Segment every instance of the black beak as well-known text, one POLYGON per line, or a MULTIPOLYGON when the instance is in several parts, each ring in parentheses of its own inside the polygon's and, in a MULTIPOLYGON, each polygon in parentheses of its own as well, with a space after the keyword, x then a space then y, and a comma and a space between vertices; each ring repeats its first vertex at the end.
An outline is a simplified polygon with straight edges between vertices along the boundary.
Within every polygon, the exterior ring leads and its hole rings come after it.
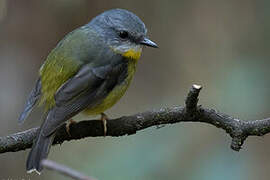
POLYGON ((155 48, 158 48, 157 44, 152 41, 149 39, 145 37, 140 41, 140 44, 155 48))

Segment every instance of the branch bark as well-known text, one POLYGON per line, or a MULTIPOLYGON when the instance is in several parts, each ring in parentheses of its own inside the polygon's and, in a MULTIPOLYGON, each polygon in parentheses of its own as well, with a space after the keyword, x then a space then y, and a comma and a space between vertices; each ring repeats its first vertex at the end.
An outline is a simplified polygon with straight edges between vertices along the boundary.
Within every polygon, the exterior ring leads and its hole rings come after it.
MULTIPOLYGON (((213 109, 206 108, 197 105, 200 91, 202 87, 198 85, 193 85, 188 94, 184 107, 180 106, 149 111, 129 116, 125 116, 107 121, 107 136, 115 136, 115 137, 134 134, 138 131, 153 126, 157 126, 167 124, 172 124, 182 122, 201 122, 213 125, 218 128, 222 128, 227 133, 231 136, 232 140, 231 144, 231 148, 236 151, 240 150, 244 142, 248 136, 262 136, 270 132, 270 118, 259 120, 246 121, 237 119, 225 114, 219 112, 213 109)), ((53 144, 60 144, 65 141, 76 140, 88 137, 92 137, 103 136, 103 123, 99 120, 90 120, 86 121, 82 121, 70 125, 69 135, 64 124, 58 130, 53 144)), ((21 151, 31 147, 38 128, 33 128, 28 130, 3 137, 0 137, 0 153, 21 151)))

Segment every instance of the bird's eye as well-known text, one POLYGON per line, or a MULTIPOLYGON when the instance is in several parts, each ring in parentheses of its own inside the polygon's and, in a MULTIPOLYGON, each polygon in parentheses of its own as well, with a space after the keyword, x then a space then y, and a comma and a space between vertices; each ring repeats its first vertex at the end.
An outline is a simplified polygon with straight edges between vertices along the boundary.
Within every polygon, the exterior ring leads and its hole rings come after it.
POLYGON ((128 37, 128 32, 126 31, 120 31, 119 33, 119 37, 123 38, 124 39, 128 37))

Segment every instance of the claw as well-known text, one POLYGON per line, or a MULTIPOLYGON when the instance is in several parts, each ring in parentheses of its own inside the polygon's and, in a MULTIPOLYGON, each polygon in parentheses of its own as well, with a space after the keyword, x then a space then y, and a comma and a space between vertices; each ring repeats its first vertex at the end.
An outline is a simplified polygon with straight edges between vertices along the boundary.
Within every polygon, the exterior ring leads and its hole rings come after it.
POLYGON ((76 124, 77 122, 72 119, 70 119, 66 124, 66 130, 69 136, 71 137, 70 130, 70 125, 72 124, 76 124))
POLYGON ((101 119, 103 124, 104 132, 104 138, 106 136, 107 132, 107 120, 109 120, 108 116, 104 113, 101 113, 101 119))

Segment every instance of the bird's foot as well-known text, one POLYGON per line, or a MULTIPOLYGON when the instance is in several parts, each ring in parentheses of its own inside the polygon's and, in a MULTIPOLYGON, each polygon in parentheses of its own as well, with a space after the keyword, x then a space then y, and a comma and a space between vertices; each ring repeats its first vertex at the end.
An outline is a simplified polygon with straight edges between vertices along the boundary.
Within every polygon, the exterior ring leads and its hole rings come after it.
POLYGON ((70 125, 72 124, 76 124, 77 122, 72 119, 68 120, 68 122, 66 124, 66 130, 69 136, 71 137, 70 130, 70 125))
POLYGON ((107 120, 109 120, 108 116, 104 113, 101 113, 101 119, 99 120, 101 120, 103 124, 104 134, 104 138, 106 136, 107 132, 107 120))

